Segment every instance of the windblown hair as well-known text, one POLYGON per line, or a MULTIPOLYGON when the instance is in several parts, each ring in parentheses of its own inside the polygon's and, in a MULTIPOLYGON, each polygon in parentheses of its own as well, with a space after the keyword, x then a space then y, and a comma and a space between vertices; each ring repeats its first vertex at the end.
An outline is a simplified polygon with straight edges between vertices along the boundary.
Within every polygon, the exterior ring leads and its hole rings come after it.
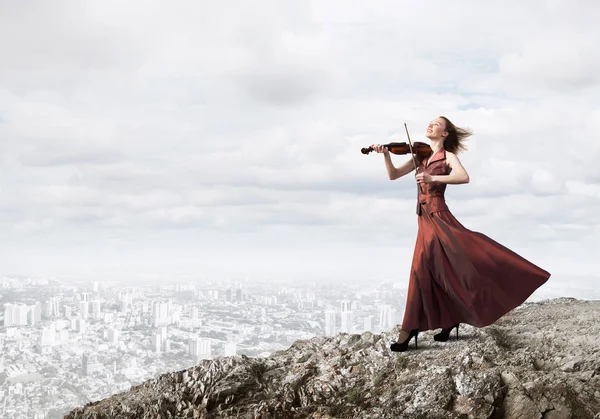
POLYGON ((465 128, 461 128, 456 126, 447 118, 443 116, 439 116, 444 120, 446 125, 445 130, 449 133, 444 142, 444 149, 453 153, 458 154, 467 150, 465 143, 464 145, 465 140, 473 134, 471 129, 465 128))

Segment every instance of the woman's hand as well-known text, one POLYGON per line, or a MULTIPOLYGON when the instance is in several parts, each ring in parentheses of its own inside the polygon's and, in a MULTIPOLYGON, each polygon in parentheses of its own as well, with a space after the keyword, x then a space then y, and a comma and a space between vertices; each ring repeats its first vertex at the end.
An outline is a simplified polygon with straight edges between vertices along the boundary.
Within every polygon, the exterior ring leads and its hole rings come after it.
POLYGON ((418 183, 434 183, 433 178, 430 174, 426 173, 420 173, 416 175, 417 184, 418 183))
POLYGON ((370 147, 372 147, 374 151, 378 153, 382 153, 385 155, 389 155, 389 150, 384 145, 378 144, 374 144, 370 147))

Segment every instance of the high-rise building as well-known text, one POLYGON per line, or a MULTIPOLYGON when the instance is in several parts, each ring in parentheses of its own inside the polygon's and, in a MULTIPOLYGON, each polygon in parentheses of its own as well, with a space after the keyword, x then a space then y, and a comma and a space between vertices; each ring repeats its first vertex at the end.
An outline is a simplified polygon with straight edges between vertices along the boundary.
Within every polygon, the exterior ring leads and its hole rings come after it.
POLYGON ((89 301, 85 300, 80 302, 80 317, 85 320, 87 320, 89 316, 89 301))
POLYGON ((14 304, 10 303, 6 303, 4 306, 4 317, 3 324, 6 328, 7 327, 13 326, 13 308, 14 304))
POLYGON ((81 333, 81 334, 85 333, 86 327, 86 322, 84 319, 78 318, 76 319, 75 320, 75 328, 76 332, 81 333))
POLYGON ((52 316, 52 304, 50 300, 46 300, 43 304, 42 309, 42 317, 45 319, 50 319, 52 316))
POLYGON ((199 311, 198 307, 194 306, 191 309, 191 314, 190 316, 191 320, 198 320, 199 316, 199 311))
POLYGON ((89 376, 100 370, 101 366, 95 354, 84 353, 82 356, 82 368, 84 376, 89 376))
POLYGON ((40 344, 43 345, 50 345, 50 346, 54 345, 56 338, 56 329, 54 324, 50 324, 50 325, 43 328, 41 332, 40 339, 40 344))
POLYGON ((396 311, 394 307, 388 304, 380 306, 380 319, 379 324, 381 329, 384 330, 389 329, 395 326, 396 322, 396 311))
POLYGON ((162 351, 162 340, 161 335, 159 331, 155 331, 151 339, 151 347, 154 352, 159 353, 162 351))
POLYGON ((107 335, 106 339, 109 343, 114 344, 118 343, 120 335, 120 331, 119 330, 112 327, 108 327, 110 328, 107 328, 107 335))
POLYGON ((168 302, 154 302, 152 309, 152 322, 154 327, 158 327, 162 325, 169 324, 171 319, 169 318, 169 314, 170 301, 168 302))
POLYGON ((111 324, 113 321, 113 313, 109 313, 105 312, 103 314, 103 322, 106 324, 111 324))
POLYGON ((351 311, 344 311, 342 312, 341 313, 341 326, 340 331, 343 333, 354 333, 353 320, 353 312, 351 311))
POLYGON ((33 305, 31 306, 30 306, 28 311, 27 314, 27 324, 31 326, 35 326, 36 325, 35 316, 35 307, 37 307, 33 305))
POLYGON ((211 340, 207 338, 192 338, 194 339, 189 339, 188 344, 188 351, 190 355, 198 357, 202 357, 206 358, 211 357, 212 353, 212 347, 211 340))
POLYGON ((19 304, 7 303, 4 307, 4 326, 23 326, 27 325, 30 320, 28 314, 30 310, 30 307, 24 304, 19 304))
POLYGON ((56 343, 60 343, 60 341, 57 342, 56 335, 56 331, 55 324, 51 324, 43 328, 42 330, 36 346, 36 351, 41 354, 47 354, 51 353, 53 347, 56 343))
POLYGON ((49 301, 51 301, 52 315, 54 317, 58 317, 60 316, 59 303, 59 299, 57 298, 53 298, 49 301))
POLYGON ((102 317, 102 310, 101 312, 102 305, 101 301, 97 300, 91 302, 92 308, 92 317, 95 319, 101 319, 102 317))
POLYGON ((337 313, 334 311, 325 311, 325 335, 328 336, 332 336, 336 334, 337 332, 336 323, 337 313))
POLYGON ((47 319, 58 317, 60 315, 59 310, 59 302, 58 298, 54 297, 51 298, 45 301, 42 307, 42 316, 47 319))
POLYGON ((35 305, 34 312, 34 318, 35 324, 41 322, 42 318, 42 305, 38 300, 35 305))
POLYGON ((59 333, 59 344, 61 345, 65 345, 69 343, 69 333, 68 329, 61 329, 59 333))
POLYGON ((131 310, 132 309, 133 295, 129 293, 128 293, 121 296, 120 307, 120 311, 122 312, 126 312, 131 310))
POLYGON ((341 312, 350 311, 352 310, 351 303, 351 301, 349 300, 345 300, 341 301, 341 312))
POLYGON ((155 330, 152 336, 151 341, 151 347, 154 352, 168 352, 170 349, 170 342, 168 338, 168 334, 167 327, 163 326, 155 330))
POLYGON ((180 313, 179 309, 176 309, 172 312, 171 317, 171 321, 170 319, 171 324, 179 324, 180 320, 180 313))
POLYGON ((24 326, 28 324, 28 314, 30 310, 30 307, 24 304, 18 304, 16 310, 16 319, 17 325, 22 326, 24 326))

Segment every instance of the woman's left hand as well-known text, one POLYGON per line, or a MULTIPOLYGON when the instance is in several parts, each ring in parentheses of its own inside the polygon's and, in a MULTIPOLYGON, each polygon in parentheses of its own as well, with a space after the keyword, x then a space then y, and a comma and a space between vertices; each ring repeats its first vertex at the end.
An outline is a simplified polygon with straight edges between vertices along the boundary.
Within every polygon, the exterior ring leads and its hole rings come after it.
POLYGON ((426 173, 420 173, 416 175, 417 184, 418 183, 433 183, 433 178, 430 174, 426 173))

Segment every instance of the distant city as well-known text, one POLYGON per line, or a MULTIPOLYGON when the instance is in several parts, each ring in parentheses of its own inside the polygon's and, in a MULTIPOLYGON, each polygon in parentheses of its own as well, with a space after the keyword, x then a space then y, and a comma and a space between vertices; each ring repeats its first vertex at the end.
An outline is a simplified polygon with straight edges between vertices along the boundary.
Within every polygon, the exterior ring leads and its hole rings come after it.
POLYGON ((286 349, 295 341, 321 335, 388 331, 402 320, 406 290, 386 281, 369 285, 310 281, 212 281, 126 286, 112 282, 96 281, 74 285, 55 279, 0 276, 0 350, 0 417, 8 419, 27 418, 40 419, 61 418, 72 409, 117 393, 167 372, 189 368, 202 359, 243 354, 254 357, 265 357, 276 351, 286 349))
MULTIPOLYGON (((107 397, 165 373, 195 366, 202 359, 238 355, 265 357, 276 351, 286 349, 297 340, 340 333, 387 332, 400 323, 404 313, 407 279, 350 281, 346 278, 325 280, 269 279, 145 281, 142 285, 132 285, 124 281, 77 281, 5 275, 0 277, 0 380, 0 417, 4 419, 40 419, 61 418, 72 409, 107 397)), ((583 299, 600 299, 600 288, 596 277, 553 278, 532 296, 530 301, 567 296, 583 299)))

